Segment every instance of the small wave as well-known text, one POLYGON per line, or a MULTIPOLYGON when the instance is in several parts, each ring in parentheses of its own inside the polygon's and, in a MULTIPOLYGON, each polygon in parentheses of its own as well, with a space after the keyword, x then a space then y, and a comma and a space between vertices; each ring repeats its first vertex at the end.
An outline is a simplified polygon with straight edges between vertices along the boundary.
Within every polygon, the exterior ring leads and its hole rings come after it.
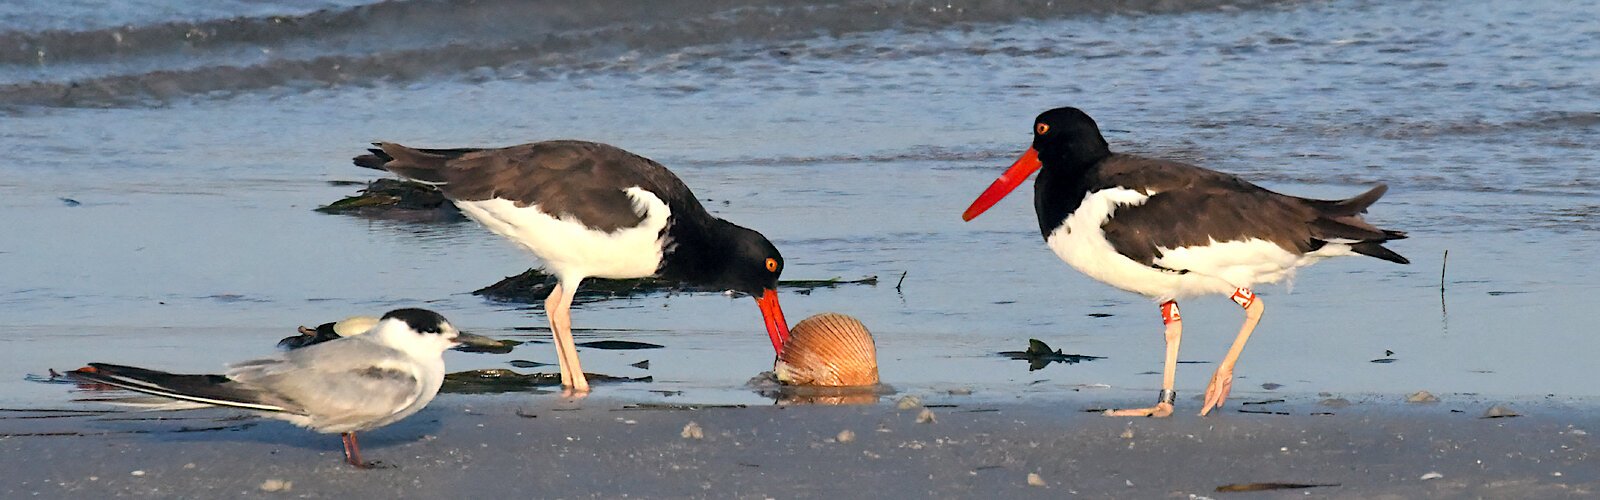
POLYGON ((786 166, 820 164, 923 162, 968 162, 1010 159, 1017 155, 1017 151, 958 149, 930 146, 910 150, 875 154, 851 154, 807 156, 756 157, 710 160, 685 160, 680 163, 705 166, 737 165, 744 166, 786 166))
POLYGON ((1438 122, 1417 122, 1387 124, 1374 131, 1378 137, 1389 139, 1410 139, 1446 136, 1456 136, 1498 134, 1512 132, 1592 128, 1600 125, 1600 111, 1552 111, 1537 113, 1527 118, 1496 122, 1475 118, 1438 122))
POLYGON ((636 54, 658 54, 693 46, 738 43, 769 43, 779 40, 893 29, 939 29, 962 23, 1001 22, 1026 18, 1057 18, 1082 15, 1160 13, 1262 6, 1276 1, 1161 0, 1028 0, 1012 2, 942 2, 853 0, 819 5, 795 5, 789 2, 736 0, 640 2, 625 0, 578 2, 529 2, 518 0, 433 1, 393 0, 373 4, 321 10, 301 15, 247 16, 205 21, 176 21, 84 31, 0 32, 0 101, 15 106, 112 106, 153 104, 188 95, 253 90, 301 82, 318 86, 418 80, 489 68, 491 77, 502 77, 495 69, 515 67, 510 76, 636 54))

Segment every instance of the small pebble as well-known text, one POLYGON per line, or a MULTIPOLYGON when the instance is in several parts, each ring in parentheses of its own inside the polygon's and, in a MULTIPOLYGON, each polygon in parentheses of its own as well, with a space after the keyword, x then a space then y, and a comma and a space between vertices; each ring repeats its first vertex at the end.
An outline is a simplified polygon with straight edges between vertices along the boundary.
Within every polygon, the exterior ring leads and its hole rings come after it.
POLYGON ((263 482, 259 487, 259 489, 265 492, 284 492, 289 491, 292 487, 292 482, 278 479, 270 479, 263 482))
POLYGON ((839 432, 836 438, 838 442, 843 443, 848 443, 854 441, 855 437, 855 433, 852 431, 847 429, 839 432))
POLYGON ((187 463, 182 467, 185 469, 194 469, 198 466, 194 463, 187 463))
POLYGON ((1420 480, 1429 480, 1442 478, 1444 477, 1441 473, 1434 471, 1436 472, 1430 472, 1423 474, 1420 478, 1420 480))
POLYGON ((1568 430, 1568 434, 1578 436, 1586 436, 1587 432, 1581 429, 1573 429, 1569 431, 1568 430))
POLYGON ((685 425, 680 434, 684 439, 703 439, 704 435, 703 429, 701 427, 698 423, 691 421, 685 425))
POLYGON ((921 403, 920 399, 915 396, 908 395, 901 398, 897 401, 897 408, 902 411, 920 407, 921 403))
POLYGON ((146 472, 142 470, 135 470, 130 473, 130 475, 138 477, 139 476, 143 476, 147 473, 146 472))
POLYGON ((971 395, 974 391, 970 388, 957 388, 955 389, 951 389, 946 392, 950 395, 954 395, 961 396, 971 395))
POLYGON ((1487 409, 1482 418, 1507 418, 1520 416, 1521 414, 1503 405, 1495 405, 1487 409))
POLYGON ((1131 427, 1124 430, 1120 435, 1121 438, 1126 439, 1134 439, 1134 433, 1131 427))
POLYGON ((1282 384, 1274 383, 1264 383, 1261 385, 1262 389, 1269 390, 1275 390, 1284 386, 1282 384))
POLYGON ((916 419, 916 423, 936 423, 936 418, 934 414, 930 409, 924 408, 918 415, 916 419))
POLYGON ((1036 473, 1029 473, 1026 480, 1029 486, 1038 487, 1042 487, 1046 486, 1046 484, 1040 475, 1036 473))
POLYGON ((1440 401, 1439 398, 1424 390, 1411 394, 1407 396, 1407 402, 1412 403, 1436 403, 1440 401))

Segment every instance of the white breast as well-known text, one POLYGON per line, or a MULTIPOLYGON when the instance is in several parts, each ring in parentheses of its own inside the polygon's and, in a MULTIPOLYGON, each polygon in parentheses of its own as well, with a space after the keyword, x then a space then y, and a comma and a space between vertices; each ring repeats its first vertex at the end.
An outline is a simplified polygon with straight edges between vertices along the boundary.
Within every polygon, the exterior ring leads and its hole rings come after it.
POLYGON ((481 201, 457 201, 456 205, 466 214, 492 231, 513 240, 539 257, 552 272, 563 277, 637 278, 653 275, 659 267, 666 243, 663 232, 671 212, 668 206, 652 193, 636 186, 624 190, 633 201, 633 210, 644 219, 639 225, 610 232, 595 230, 570 217, 553 217, 539 210, 537 205, 518 207, 512 201, 498 198, 481 201))

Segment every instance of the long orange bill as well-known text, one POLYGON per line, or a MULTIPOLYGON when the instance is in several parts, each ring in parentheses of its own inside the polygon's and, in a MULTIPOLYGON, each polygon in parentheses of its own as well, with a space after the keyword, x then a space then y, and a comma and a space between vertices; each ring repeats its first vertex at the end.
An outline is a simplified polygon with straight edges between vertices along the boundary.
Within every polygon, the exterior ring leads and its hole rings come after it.
POLYGON ((781 354, 784 346, 789 337, 789 329, 778 300, 776 289, 766 289, 762 295, 755 298, 761 310, 766 328, 772 341, 775 353, 781 354))
POLYGON ((977 198, 962 215, 963 221, 970 221, 991 207, 1017 187, 1042 166, 1035 149, 1029 147, 1018 160, 1014 163, 977 198))

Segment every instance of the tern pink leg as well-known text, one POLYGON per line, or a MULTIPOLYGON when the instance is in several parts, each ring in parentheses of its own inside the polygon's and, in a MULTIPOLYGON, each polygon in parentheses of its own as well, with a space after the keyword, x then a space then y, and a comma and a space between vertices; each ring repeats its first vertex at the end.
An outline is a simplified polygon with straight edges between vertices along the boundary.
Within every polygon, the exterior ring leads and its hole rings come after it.
POLYGON ((374 464, 369 463, 362 460, 355 432, 347 432, 340 434, 344 445, 344 450, 347 463, 358 468, 365 469, 372 468, 374 464))
POLYGON ((558 351, 558 361, 563 385, 567 396, 582 395, 590 390, 575 348, 575 343, 571 330, 570 307, 580 282, 573 283, 559 283, 547 298, 545 304, 546 313, 551 326, 553 339, 558 351))
POLYGON ((1168 301, 1160 305, 1165 329, 1164 334, 1166 345, 1163 374, 1163 387, 1158 397, 1158 402, 1155 406, 1146 408, 1108 410, 1104 413, 1108 416, 1132 416, 1165 417, 1172 415, 1176 394, 1174 390, 1175 382, 1175 371, 1181 338, 1181 317, 1176 301, 1168 301))
POLYGON ((1218 367, 1206 391, 1205 403, 1200 413, 1201 416, 1207 415, 1213 408, 1220 408, 1225 402, 1231 390, 1233 369, 1247 341, 1257 325, 1264 310, 1264 303, 1249 288, 1238 288, 1231 298, 1245 310, 1246 317, 1239 333, 1227 354, 1218 367))

